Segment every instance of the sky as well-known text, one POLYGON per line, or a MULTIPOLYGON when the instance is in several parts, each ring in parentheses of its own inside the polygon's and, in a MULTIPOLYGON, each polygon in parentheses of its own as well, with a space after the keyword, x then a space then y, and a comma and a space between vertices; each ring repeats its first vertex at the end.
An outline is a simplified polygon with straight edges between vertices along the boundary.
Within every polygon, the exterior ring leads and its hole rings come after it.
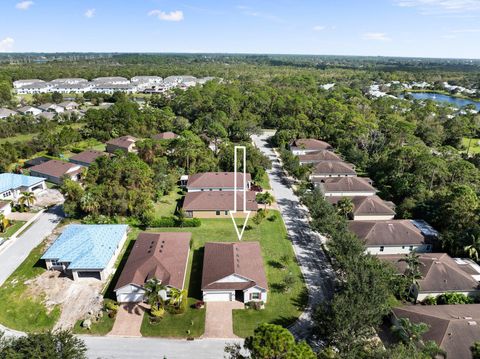
POLYGON ((0 52, 173 52, 196 53, 252 53, 385 56, 463 58, 480 58, 480 0, 0 0, 0 52))

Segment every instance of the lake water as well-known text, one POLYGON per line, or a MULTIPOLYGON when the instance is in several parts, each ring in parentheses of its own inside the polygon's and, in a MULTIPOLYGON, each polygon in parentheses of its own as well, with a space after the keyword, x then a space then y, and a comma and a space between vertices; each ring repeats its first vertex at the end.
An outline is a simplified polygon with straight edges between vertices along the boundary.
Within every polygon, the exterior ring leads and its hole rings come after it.
POLYGON ((475 105, 478 111, 480 111, 480 102, 475 101, 467 99, 458 98, 442 94, 431 93, 427 92, 415 92, 413 93, 408 93, 414 98, 420 100, 428 100, 426 99, 433 100, 439 102, 446 102, 456 107, 460 108, 467 105, 471 104, 475 105))

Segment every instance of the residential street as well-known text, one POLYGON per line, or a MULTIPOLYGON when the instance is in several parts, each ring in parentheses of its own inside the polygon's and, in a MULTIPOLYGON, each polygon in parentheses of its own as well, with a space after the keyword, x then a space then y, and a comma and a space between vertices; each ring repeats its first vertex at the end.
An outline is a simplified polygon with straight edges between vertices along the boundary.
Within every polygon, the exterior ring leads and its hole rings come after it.
POLYGON ((272 162, 272 169, 268 171, 271 186, 290 237, 309 292, 309 304, 306 310, 295 324, 289 330, 298 338, 306 339, 310 337, 312 326, 312 312, 318 303, 331 296, 333 288, 333 271, 329 262, 322 249, 319 235, 311 230, 308 221, 308 209, 300 203, 299 198, 295 195, 279 161, 278 157, 266 141, 269 135, 251 136, 255 144, 272 162))
POLYGON ((61 205, 58 205, 45 212, 24 232, 16 239, 14 243, 4 250, 0 252, 0 287, 6 280, 26 258, 32 250, 44 240, 44 238, 51 234, 61 220, 63 215, 61 205))

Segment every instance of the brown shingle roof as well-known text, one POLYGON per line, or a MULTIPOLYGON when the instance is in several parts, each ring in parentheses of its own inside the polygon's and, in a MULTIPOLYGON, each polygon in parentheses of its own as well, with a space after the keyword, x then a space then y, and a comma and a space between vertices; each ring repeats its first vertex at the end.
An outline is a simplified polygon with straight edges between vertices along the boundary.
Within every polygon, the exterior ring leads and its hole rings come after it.
POLYGON ((361 191, 359 192, 368 191, 372 191, 377 192, 377 190, 373 187, 370 179, 362 177, 340 177, 336 178, 326 178, 322 179, 320 178, 311 180, 314 182, 322 182, 321 186, 323 187, 326 192, 354 192, 361 191))
POLYGON ((112 155, 104 152, 93 150, 86 150, 71 157, 69 161, 76 161, 89 164, 93 163, 97 158, 104 156, 110 156, 112 155))
POLYGON ((353 169, 353 165, 340 161, 321 161, 316 163, 313 168, 312 175, 329 175, 333 174, 352 175, 356 175, 356 171, 353 169))
MULTIPOLYGON (((194 174, 189 176, 187 184, 187 188, 191 187, 194 188, 223 188, 234 187, 234 172, 206 172, 204 173, 200 173, 194 174)), ((239 188, 243 188, 243 173, 237 173, 237 185, 239 188)), ((247 182, 251 181, 251 175, 247 172, 246 177, 247 182)))
POLYGON ((387 246, 410 245, 417 245, 425 243, 425 239, 420 230, 408 220, 387 220, 385 221, 349 221, 348 225, 349 229, 355 233, 368 246, 374 246, 383 245, 387 246))
POLYGON ((160 280, 162 284, 177 288, 182 289, 184 285, 184 281, 190 247, 191 232, 174 232, 152 233, 141 232, 138 236, 136 240, 116 285, 115 290, 129 284, 134 284, 138 286, 143 286, 145 282, 152 278, 156 278, 160 280))
MULTIPOLYGON (((234 191, 199 191, 197 192, 187 192, 184 200, 183 207, 184 211, 214 211, 218 210, 222 211, 227 210, 234 210, 234 191)), ((258 205, 255 200, 255 193, 251 191, 247 191, 247 199, 246 204, 247 210, 254 211, 258 210, 258 205)), ((243 210, 243 192, 237 192, 237 210, 239 211, 243 210)))
MULTIPOLYGON (((419 260, 422 264, 419 269, 423 278, 419 280, 420 292, 435 292, 442 293, 448 291, 468 291, 477 290, 479 285, 477 281, 469 274, 452 258, 445 253, 424 253, 420 255, 419 260)), ((407 265, 404 261, 399 262, 400 259, 405 258, 405 255, 383 255, 378 257, 393 264, 399 273, 403 273, 407 270, 407 265)))
POLYGON ((202 277, 202 290, 217 289, 231 290, 238 289, 246 289, 256 285, 264 289, 268 288, 261 252, 261 248, 259 242, 220 243, 217 242, 213 243, 210 242, 205 244, 205 248, 202 277), (218 283, 217 281, 234 274, 249 280, 245 283, 232 283, 226 282, 218 283))
POLYGON ((341 157, 331 151, 325 150, 319 150, 321 151, 309 152, 308 154, 302 155, 298 155, 298 157, 300 162, 309 162, 311 163, 323 161, 342 161, 341 157))
POLYGON ((165 132, 157 134, 151 137, 155 140, 163 140, 174 139, 180 136, 178 136, 178 135, 173 132, 169 131, 167 132, 165 132))
POLYGON ((32 167, 28 170, 42 174, 54 177, 59 178, 66 174, 72 174, 77 173, 81 170, 82 166, 75 164, 70 163, 57 160, 51 160, 32 167), (79 169, 74 169, 77 167, 79 169))
POLYGON ((124 136, 107 141, 107 144, 113 145, 118 147, 128 149, 131 144, 136 142, 137 140, 135 137, 127 135, 128 136, 124 136))
POLYGON ((308 150, 328 150, 333 148, 330 144, 324 141, 319 140, 315 139, 297 139, 292 142, 292 146, 293 146, 308 150))
POLYGON ((398 318, 409 318, 412 323, 425 323, 431 328, 423 336, 423 340, 428 341, 433 340, 443 349, 447 352, 447 358, 464 359, 471 359, 472 355, 470 349, 473 343, 480 340, 480 304, 465 304, 461 305, 440 305, 434 306, 412 305, 393 309, 394 315, 398 318))
POLYGON ((324 198, 332 204, 336 204, 339 200, 343 198, 347 198, 351 199, 354 206, 353 214, 358 216, 367 215, 395 215, 394 207, 393 203, 384 201, 379 197, 375 195, 371 196, 352 196, 354 197, 330 196, 324 198))

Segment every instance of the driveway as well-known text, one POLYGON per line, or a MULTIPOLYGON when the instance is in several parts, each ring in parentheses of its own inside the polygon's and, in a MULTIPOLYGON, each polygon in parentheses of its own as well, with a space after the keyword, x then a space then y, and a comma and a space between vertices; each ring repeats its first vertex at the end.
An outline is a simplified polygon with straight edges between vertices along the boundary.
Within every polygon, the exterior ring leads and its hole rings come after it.
POLYGON ((296 338, 306 339, 311 338, 313 326, 312 315, 318 304, 333 295, 333 283, 334 273, 329 261, 324 252, 321 245, 321 236, 310 228, 309 221, 309 213, 307 208, 301 204, 299 199, 294 193, 291 187, 291 183, 283 169, 279 158, 266 141, 271 136, 265 134, 260 136, 252 136, 252 140, 257 148, 272 161, 272 169, 267 171, 273 192, 285 224, 308 289, 309 295, 308 305, 305 311, 295 323, 289 328, 296 338))
POLYGON ((235 300, 231 302, 206 302, 206 308, 205 331, 202 338, 221 338, 225 339, 230 338, 238 338, 233 332, 233 328, 232 309, 244 309, 244 304, 235 300))
POLYGON ((146 308, 144 304, 130 303, 126 304, 122 304, 119 309, 117 313, 113 328, 108 335, 110 336, 133 337, 141 337, 141 333, 140 331, 143 318, 146 308))
POLYGON ((39 245, 57 226, 63 217, 61 206, 56 206, 40 215, 38 219, 11 244, 4 244, 4 246, 9 246, 0 251, 0 287, 7 279, 15 270, 27 257, 33 248, 39 245))

